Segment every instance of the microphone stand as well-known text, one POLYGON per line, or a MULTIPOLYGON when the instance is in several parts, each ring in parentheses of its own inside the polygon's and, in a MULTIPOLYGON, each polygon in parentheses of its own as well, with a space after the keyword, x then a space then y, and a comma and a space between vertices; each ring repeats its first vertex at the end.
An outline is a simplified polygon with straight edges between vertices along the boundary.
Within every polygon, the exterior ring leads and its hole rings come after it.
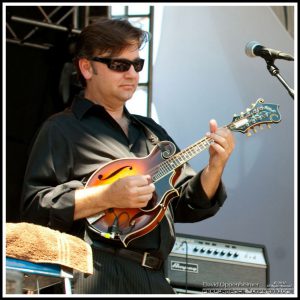
POLYGON ((292 98, 293 100, 294 98, 294 90, 290 88, 286 82, 281 75, 280 76, 279 70, 274 64, 274 59, 268 59, 267 61, 266 59, 267 67, 268 70, 272 76, 276 76, 283 85, 285 87, 292 98))

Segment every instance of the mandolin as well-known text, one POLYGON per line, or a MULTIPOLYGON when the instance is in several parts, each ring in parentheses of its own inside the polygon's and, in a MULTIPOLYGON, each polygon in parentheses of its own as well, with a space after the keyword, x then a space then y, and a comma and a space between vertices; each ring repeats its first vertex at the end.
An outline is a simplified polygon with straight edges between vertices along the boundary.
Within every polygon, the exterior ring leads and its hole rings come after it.
MULTIPOLYGON (((176 154, 176 146, 171 141, 162 141, 157 144, 148 156, 141 158, 131 158, 117 159, 102 166, 91 175, 84 188, 102 185, 110 184, 121 178, 128 176, 149 174, 155 186, 155 191, 152 198, 144 208, 111 208, 107 209, 87 218, 86 219, 90 228, 103 237, 115 240, 122 242, 125 247, 133 240, 150 232, 158 225, 164 216, 169 203, 175 197, 179 195, 178 191, 174 187, 175 183, 181 172, 181 166, 206 149, 208 149, 213 140, 207 136, 203 138, 176 154)), ((281 121, 281 117, 278 109, 279 105, 266 103, 260 98, 246 110, 246 112, 239 115, 234 115, 232 122, 224 127, 234 132, 240 132, 251 136, 250 129, 256 132, 256 126, 266 124, 269 128, 271 123, 277 123, 281 121)))

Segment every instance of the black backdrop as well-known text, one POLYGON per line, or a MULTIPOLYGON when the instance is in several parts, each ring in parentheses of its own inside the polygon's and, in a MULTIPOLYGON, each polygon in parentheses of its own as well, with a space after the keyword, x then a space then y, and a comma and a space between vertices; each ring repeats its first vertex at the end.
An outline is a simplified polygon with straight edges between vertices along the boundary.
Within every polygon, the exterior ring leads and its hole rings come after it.
MULTIPOLYGON (((43 121, 50 115, 63 109, 64 105, 58 89, 59 81, 62 67, 67 58, 67 50, 62 47, 46 50, 7 43, 6 54, 6 222, 13 222, 19 221, 20 196, 24 173, 31 143, 35 134, 43 121)), ((62 39, 67 39, 62 36, 62 39)))
MULTIPOLYGON (((43 45, 47 44, 51 45, 47 50, 13 43, 9 41, 6 42, 6 88, 6 96, 4 100, 6 104, 5 120, 6 124, 6 201, 6 222, 20 222, 20 207, 21 193, 26 165, 31 145, 38 130, 45 119, 54 113, 62 110, 69 105, 73 94, 79 91, 75 81, 60 80, 65 64, 72 62, 72 55, 70 47, 76 39, 77 33, 72 33, 73 21, 71 14, 59 24, 69 30, 63 31, 14 21, 14 16, 25 18, 42 22, 44 18, 37 6, 6 6, 6 21, 8 25, 6 31, 6 38, 14 40, 14 36, 8 28, 10 26, 21 41, 32 29, 38 29, 25 42, 43 45), (60 92, 59 85, 69 90, 70 96, 68 100, 60 92)), ((108 16, 108 6, 80 6, 77 11, 78 29, 83 28, 85 23, 94 21, 101 16, 108 16)), ((56 14, 51 17, 51 21, 54 23, 67 14, 72 6, 59 6, 56 14)), ((42 7, 46 14, 50 14, 56 6, 46 7, 42 7)))

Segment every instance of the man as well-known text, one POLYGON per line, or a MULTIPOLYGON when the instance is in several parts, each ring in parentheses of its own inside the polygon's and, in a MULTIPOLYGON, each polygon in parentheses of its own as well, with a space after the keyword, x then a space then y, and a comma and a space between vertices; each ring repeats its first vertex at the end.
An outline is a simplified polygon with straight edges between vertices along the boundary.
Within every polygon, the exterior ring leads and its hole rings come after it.
POLYGON ((75 62, 84 89, 82 94, 75 98, 71 108, 53 116, 46 121, 36 139, 28 164, 24 184, 22 212, 23 220, 39 224, 82 237, 93 246, 94 274, 87 277, 82 274, 77 274, 74 283, 74 293, 83 294, 169 294, 174 293, 163 272, 163 264, 171 250, 175 241, 174 222, 195 222, 213 216, 224 202, 226 195, 221 179, 222 172, 234 147, 234 140, 230 130, 217 127, 217 122, 211 119, 209 137, 215 141, 209 148, 210 156, 208 165, 197 174, 185 163, 175 183, 178 194, 169 204, 164 216, 156 227, 131 241, 126 248, 116 237, 118 232, 114 232, 112 238, 105 238, 92 227, 86 220, 100 212, 109 211, 113 208, 126 209, 144 209, 155 194, 155 185, 149 174, 137 174, 120 178, 108 184, 85 186, 88 179, 101 165, 123 158, 145 157, 152 151, 158 139, 172 141, 164 129, 149 118, 131 115, 125 108, 125 104, 133 95, 138 85, 139 73, 143 67, 143 61, 139 55, 139 50, 147 38, 147 33, 131 25, 128 21, 103 19, 86 27, 78 37, 75 62))

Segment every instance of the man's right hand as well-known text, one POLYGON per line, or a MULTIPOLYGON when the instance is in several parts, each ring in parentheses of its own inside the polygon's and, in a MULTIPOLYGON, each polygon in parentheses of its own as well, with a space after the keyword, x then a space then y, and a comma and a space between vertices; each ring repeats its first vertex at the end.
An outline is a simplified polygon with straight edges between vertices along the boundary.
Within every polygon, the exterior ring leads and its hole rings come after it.
POLYGON ((155 190, 155 186, 151 181, 150 175, 138 175, 134 176, 130 176, 119 179, 110 185, 107 192, 108 194, 108 202, 110 203, 110 207, 123 208, 141 208, 147 206, 148 202, 152 197, 155 190))
POLYGON ((111 184, 89 187, 75 191, 75 199, 74 220, 85 218, 100 212, 109 208, 139 208, 146 207, 148 203, 152 198, 155 187, 151 180, 151 175, 136 175, 120 178, 111 184))

